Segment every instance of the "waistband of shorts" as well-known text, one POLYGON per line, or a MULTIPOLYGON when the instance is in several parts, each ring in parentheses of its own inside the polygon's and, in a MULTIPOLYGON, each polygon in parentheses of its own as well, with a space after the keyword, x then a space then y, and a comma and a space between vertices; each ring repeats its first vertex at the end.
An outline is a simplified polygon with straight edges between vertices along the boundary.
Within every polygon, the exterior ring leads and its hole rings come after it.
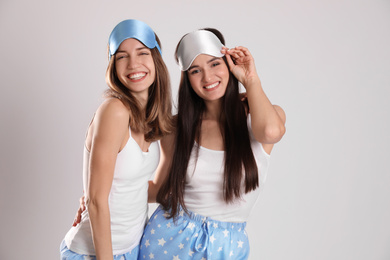
MULTIPOLYGON (((187 210, 188 212, 187 214, 181 206, 177 217, 177 218, 181 218, 185 220, 191 221, 202 225, 205 224, 214 228, 217 228, 229 230, 235 230, 240 231, 244 230, 246 226, 246 222, 229 222, 219 221, 196 213, 189 210, 187 210)), ((161 206, 158 207, 162 210, 163 210, 161 206)))

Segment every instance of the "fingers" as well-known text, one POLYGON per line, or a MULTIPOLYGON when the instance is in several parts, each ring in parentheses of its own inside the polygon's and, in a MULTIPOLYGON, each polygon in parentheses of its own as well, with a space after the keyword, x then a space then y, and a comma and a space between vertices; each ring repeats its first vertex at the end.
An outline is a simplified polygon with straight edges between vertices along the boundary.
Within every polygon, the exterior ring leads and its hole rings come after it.
POLYGON ((235 65, 235 64, 230 55, 228 54, 224 55, 226 56, 226 59, 230 68, 231 71, 232 69, 235 65))
POLYGON ((86 209, 85 204, 85 198, 83 195, 79 200, 80 206, 79 204, 79 208, 75 216, 72 226, 75 226, 81 222, 81 216, 82 212, 86 209))
POLYGON ((223 46, 221 50, 221 53, 225 54, 228 64, 230 68, 230 69, 235 65, 229 53, 228 52, 229 49, 227 47, 223 46))
POLYGON ((81 222, 81 217, 82 213, 85 209, 85 207, 83 207, 82 209, 81 204, 75 216, 72 226, 75 226, 81 222))
POLYGON ((240 57, 251 56, 251 54, 247 48, 245 47, 239 46, 237 47, 236 47, 229 49, 226 48, 227 53, 232 54, 230 55, 234 54, 238 56, 236 57, 240 57))
POLYGON ((249 51, 246 47, 240 46, 238 46, 234 48, 236 50, 241 52, 246 56, 251 55, 249 51))
POLYGON ((78 225, 81 221, 81 213, 80 215, 79 210, 76 214, 76 215, 73 221, 72 226, 77 226, 77 223, 78 225))
POLYGON ((243 92, 239 94, 240 100, 243 101, 247 100, 247 93, 245 92, 243 92))
POLYGON ((80 208, 78 209, 82 209, 83 212, 85 209, 85 196, 82 196, 79 200, 80 206, 79 204, 80 208))

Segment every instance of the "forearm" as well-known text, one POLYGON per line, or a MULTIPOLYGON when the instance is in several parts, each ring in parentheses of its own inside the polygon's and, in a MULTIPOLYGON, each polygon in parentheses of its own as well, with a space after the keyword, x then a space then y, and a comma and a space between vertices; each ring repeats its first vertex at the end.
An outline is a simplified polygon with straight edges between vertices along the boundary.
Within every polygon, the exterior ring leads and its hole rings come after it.
POLYGON ((149 180, 148 197, 148 203, 152 203, 156 202, 158 192, 161 187, 167 178, 173 156, 173 150, 174 146, 175 134, 173 133, 161 139, 161 147, 160 162, 158 167, 156 170, 156 174, 153 180, 149 180))
POLYGON ((113 258, 112 246, 111 235, 110 215, 108 203, 107 201, 105 202, 90 200, 87 205, 88 205, 88 211, 90 218, 91 227, 93 239, 93 243, 94 243, 97 260, 112 260, 113 258))
POLYGON ((251 117, 252 130, 257 141, 264 143, 276 143, 281 139, 285 132, 284 119, 283 121, 282 117, 271 103, 264 91, 262 87, 260 79, 256 76, 249 80, 247 80, 244 84, 247 94, 249 109, 251 117))
POLYGON ((155 203, 156 201, 156 199, 159 187, 158 189, 157 186, 153 181, 149 180, 148 195, 148 203, 155 203))
POLYGON ((157 170, 156 176, 153 180, 149 180, 148 195, 148 203, 156 203, 157 197, 158 192, 161 187, 167 176, 168 169, 169 165, 167 161, 168 160, 161 159, 163 160, 162 164, 157 170))

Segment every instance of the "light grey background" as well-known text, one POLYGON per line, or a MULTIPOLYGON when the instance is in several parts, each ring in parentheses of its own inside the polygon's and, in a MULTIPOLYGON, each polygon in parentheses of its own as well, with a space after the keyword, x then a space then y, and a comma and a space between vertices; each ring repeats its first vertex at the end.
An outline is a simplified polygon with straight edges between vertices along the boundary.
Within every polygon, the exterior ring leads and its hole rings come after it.
POLYGON ((123 19, 134 18, 145 21, 157 32, 163 43, 163 56, 171 73, 173 92, 175 98, 179 79, 179 70, 173 59, 174 47, 183 34, 202 27, 216 27, 224 33, 229 47, 240 45, 248 47, 254 56, 264 89, 273 103, 281 105, 285 110, 288 118, 286 135, 273 151, 271 168, 265 188, 249 220, 248 231, 251 242, 251 259, 278 260, 326 260, 330 259, 379 260, 390 259, 390 172, 389 168, 390 54, 390 0, 294 0, 225 1, 199 0, 104 1, 0 0, 0 77, 1 81, 0 110, 0 174, 0 259, 59 259, 58 246, 71 224, 82 192, 82 152, 86 129, 94 112, 102 100, 101 95, 106 87, 104 76, 107 63, 106 46, 109 33, 116 24, 123 19))

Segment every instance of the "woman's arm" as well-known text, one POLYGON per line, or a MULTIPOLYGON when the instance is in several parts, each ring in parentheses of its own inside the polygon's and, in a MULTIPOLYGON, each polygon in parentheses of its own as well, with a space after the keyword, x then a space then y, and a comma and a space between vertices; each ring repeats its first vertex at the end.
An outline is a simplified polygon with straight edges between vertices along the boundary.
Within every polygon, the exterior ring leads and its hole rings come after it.
POLYGON ((222 50, 226 55, 231 71, 243 85, 246 89, 249 108, 251 115, 252 129, 254 136, 258 142, 262 143, 270 151, 274 143, 278 142, 283 136, 285 132, 285 121, 286 119, 285 114, 282 108, 278 106, 272 105, 262 88, 262 86, 256 70, 253 58, 248 50, 244 47, 238 47, 227 50, 227 48, 222 50))
POLYGON ((160 162, 158 167, 156 171, 156 174, 153 181, 149 181, 148 196, 148 203, 152 203, 156 202, 156 197, 159 190, 168 175, 168 172, 170 168, 173 156, 174 148, 175 134, 171 132, 171 134, 163 137, 160 142, 161 148, 160 162))
POLYGON ((117 155, 121 148, 128 133, 129 112, 119 99, 108 99, 98 109, 93 122, 89 130, 86 143, 87 147, 90 147, 90 166, 89 164, 90 173, 88 186, 86 194, 86 203, 89 213, 92 233, 97 259, 113 259, 112 248, 111 234, 110 215, 108 201, 109 194, 111 189, 117 155))

